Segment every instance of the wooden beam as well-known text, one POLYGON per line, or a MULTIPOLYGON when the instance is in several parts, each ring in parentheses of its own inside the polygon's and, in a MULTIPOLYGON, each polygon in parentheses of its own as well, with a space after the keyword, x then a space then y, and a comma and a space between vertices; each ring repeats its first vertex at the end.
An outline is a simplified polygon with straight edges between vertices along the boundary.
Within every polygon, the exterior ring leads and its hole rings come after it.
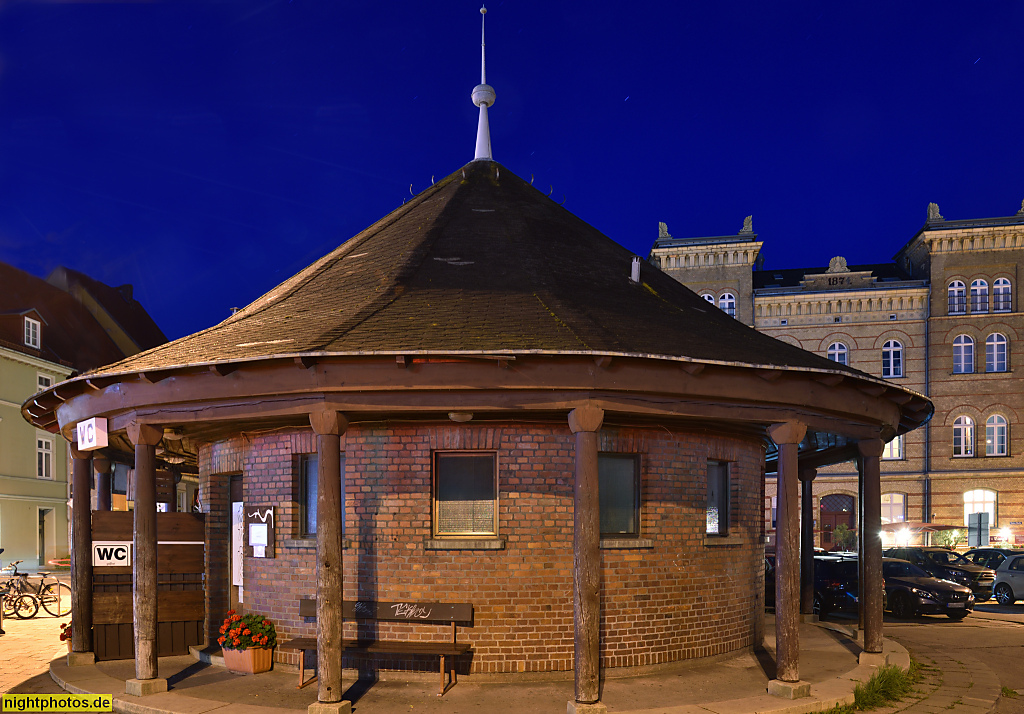
POLYGON ((299 356, 294 358, 294 362, 299 365, 308 370, 316 365, 318 361, 317 357, 307 356, 299 356))
POLYGON ((703 372, 706 366, 706 364, 694 362, 681 362, 680 365, 681 369, 688 373, 692 376, 696 376, 703 372))
POLYGON ((225 376, 237 370, 237 364, 231 363, 217 363, 219 364, 209 365, 209 371, 220 376, 225 376))
POLYGON ((411 364, 412 360, 411 356, 403 355, 396 355, 395 359, 397 367, 402 368, 407 368, 411 364))
POLYGON ((782 371, 778 370, 769 370, 762 369, 756 370, 756 374, 762 379, 769 382, 773 382, 782 377, 782 371))
POLYGON ((815 374, 814 381, 829 387, 834 387, 845 381, 845 376, 837 374, 815 374))
POLYGON ((604 356, 595 356, 594 361, 597 366, 601 368, 608 368, 612 361, 612 356, 602 355, 604 356))
POLYGON ((888 388, 883 385, 869 383, 866 383, 858 385, 858 390, 872 397, 878 397, 885 393, 888 388))
POLYGON ((171 370, 152 370, 148 371, 139 372, 139 377, 141 381, 151 384, 155 384, 173 375, 175 373, 171 370))

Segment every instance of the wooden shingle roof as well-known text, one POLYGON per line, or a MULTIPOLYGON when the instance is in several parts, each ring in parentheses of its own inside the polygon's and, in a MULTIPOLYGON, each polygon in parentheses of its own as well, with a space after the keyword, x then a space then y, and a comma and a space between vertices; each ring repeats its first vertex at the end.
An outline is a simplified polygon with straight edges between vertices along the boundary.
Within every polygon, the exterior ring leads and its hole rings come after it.
POLYGON ((300 355, 515 353, 592 353, 660 357, 757 366, 858 372, 759 333, 725 314, 655 267, 643 262, 640 284, 629 280, 633 254, 494 161, 476 161, 453 173, 220 324, 92 372, 97 375, 172 369, 188 365, 246 361, 300 355))

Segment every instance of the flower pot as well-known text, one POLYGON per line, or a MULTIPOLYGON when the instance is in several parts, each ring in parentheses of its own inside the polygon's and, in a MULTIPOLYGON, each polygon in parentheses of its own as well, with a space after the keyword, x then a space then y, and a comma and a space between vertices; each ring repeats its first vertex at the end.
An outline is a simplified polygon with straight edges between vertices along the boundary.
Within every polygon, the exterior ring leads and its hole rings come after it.
POLYGON ((266 648, 252 648, 244 650, 222 649, 226 669, 233 672, 243 674, 252 674, 269 671, 272 664, 272 649, 266 648))
POLYGON ((68 652, 71 653, 72 651, 72 641, 69 639, 66 641, 68 652))

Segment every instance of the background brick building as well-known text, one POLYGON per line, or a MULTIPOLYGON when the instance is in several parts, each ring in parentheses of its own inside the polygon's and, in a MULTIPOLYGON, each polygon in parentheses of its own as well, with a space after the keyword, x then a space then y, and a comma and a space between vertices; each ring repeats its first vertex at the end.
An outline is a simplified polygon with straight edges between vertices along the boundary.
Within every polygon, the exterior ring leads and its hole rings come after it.
MULTIPOLYGON (((734 236, 676 239, 662 229, 648 260, 725 310, 731 294, 737 298, 735 317, 773 337, 897 383, 932 398, 936 414, 926 426, 888 443, 883 459, 883 521, 932 522, 966 526, 968 513, 989 513, 990 541, 1024 545, 1024 461, 1018 433, 1024 402, 1024 383, 1014 372, 1014 345, 1024 334, 1024 316, 1018 306, 1021 260, 1024 256, 1024 209, 1009 217, 946 221, 932 203, 925 223, 888 263, 850 266, 839 256, 827 267, 766 269, 755 234, 742 231, 734 236)), ((814 485, 817 538, 822 547, 832 547, 831 530, 841 522, 856 526, 857 467, 851 462, 821 469, 814 485)), ((767 478, 765 516, 769 539, 774 529, 775 481, 767 478)))

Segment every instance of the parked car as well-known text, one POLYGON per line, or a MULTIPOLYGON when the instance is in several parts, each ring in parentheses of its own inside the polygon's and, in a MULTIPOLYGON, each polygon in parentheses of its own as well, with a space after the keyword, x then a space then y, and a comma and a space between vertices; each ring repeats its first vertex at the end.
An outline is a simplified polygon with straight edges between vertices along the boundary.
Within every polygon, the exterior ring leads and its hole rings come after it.
POLYGON ((919 614, 944 614, 953 619, 962 619, 974 609, 975 596, 968 586, 948 580, 934 577, 923 569, 908 561, 887 557, 883 558, 882 569, 888 605, 895 617, 903 619, 919 614))
POLYGON ((814 589, 813 612, 823 618, 834 611, 858 612, 858 559, 829 556, 815 556, 814 561, 814 589))
POLYGON ((1024 552, 1018 552, 1005 558, 996 571, 995 578, 994 594, 997 601, 1000 605, 1013 605, 1018 599, 1024 599, 1024 552))
POLYGON ((996 570, 1009 555, 1024 554, 1024 550, 1016 549, 985 547, 987 548, 975 548, 967 551, 964 555, 967 559, 978 565, 996 570))
POLYGON ((929 574, 937 578, 945 579, 968 586, 974 594, 976 602, 983 602, 991 598, 995 575, 993 569, 978 565, 952 550, 939 547, 898 547, 883 551, 886 557, 906 560, 918 566, 929 574))

